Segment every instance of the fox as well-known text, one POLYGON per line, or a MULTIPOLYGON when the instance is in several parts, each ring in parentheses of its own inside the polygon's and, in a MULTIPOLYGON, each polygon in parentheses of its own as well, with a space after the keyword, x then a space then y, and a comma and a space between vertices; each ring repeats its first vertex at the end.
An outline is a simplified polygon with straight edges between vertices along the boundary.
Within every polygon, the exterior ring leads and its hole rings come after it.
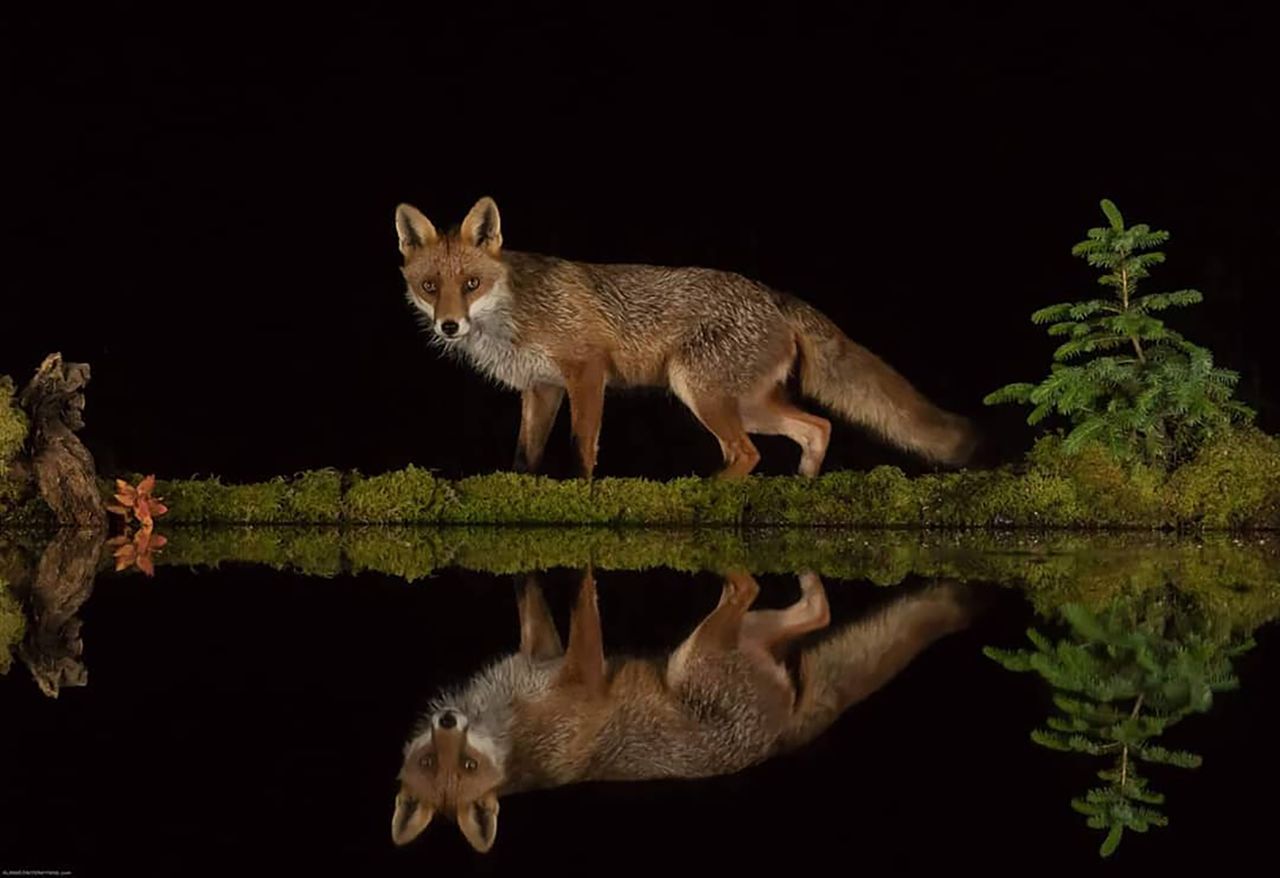
POLYGON ((465 360, 490 379, 521 394, 521 417, 514 467, 517 472, 537 472, 555 419, 567 394, 581 475, 591 479, 596 466, 606 388, 653 387, 670 390, 718 441, 725 463, 717 475, 728 478, 749 475, 761 458, 749 434, 786 436, 800 447, 799 474, 817 476, 827 452, 832 422, 795 405, 788 387, 798 375, 799 391, 845 419, 936 465, 959 467, 969 463, 980 441, 971 420, 937 407, 880 357, 850 340, 832 320, 804 301, 733 272, 694 267, 584 263, 505 249, 501 218, 493 198, 479 198, 458 227, 441 233, 419 209, 406 203, 396 207, 395 220, 408 302, 442 350, 465 360))
POLYGON ((418 838, 438 814, 454 823, 474 850, 486 854, 495 844, 501 796, 583 782, 702 778, 735 773, 813 741, 850 707, 882 687, 934 641, 969 626, 977 604, 966 586, 942 580, 899 597, 879 610, 801 649, 792 646, 830 625, 830 612, 823 583, 812 570, 799 574, 801 597, 785 609, 751 609, 760 587, 745 570, 726 572, 718 604, 670 654, 648 657, 605 656, 594 574, 589 568, 583 575, 570 620, 567 646, 563 646, 538 583, 531 576, 518 590, 519 650, 490 663, 464 684, 432 699, 404 746, 391 825, 393 843, 400 847, 418 838))

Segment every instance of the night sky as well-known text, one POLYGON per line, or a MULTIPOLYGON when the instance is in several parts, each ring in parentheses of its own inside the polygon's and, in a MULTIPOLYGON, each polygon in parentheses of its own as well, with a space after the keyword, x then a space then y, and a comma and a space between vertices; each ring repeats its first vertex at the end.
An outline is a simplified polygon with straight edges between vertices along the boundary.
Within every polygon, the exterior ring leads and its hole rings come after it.
MULTIPOLYGON (((1207 301, 1169 321, 1243 375, 1240 391, 1270 431, 1280 430, 1280 360, 1266 313, 1280 276, 1280 191, 1271 31, 1250 16, 1211 9, 1190 17, 1164 5, 1077 4, 1050 22, 1037 4, 985 4, 982 11, 894 2, 818 11, 781 3, 711 14, 647 3, 627 15, 604 3, 591 15, 480 4, 420 5, 413 19, 362 11, 227 15, 212 7, 165 13, 124 8, 3 12, 6 174, 0 369, 24 381, 49 350, 93 365, 84 436, 103 469, 258 478, 328 465, 374 472, 414 463, 457 475, 510 467, 518 421, 518 398, 430 351, 404 299, 392 215, 397 202, 413 202, 440 226, 456 224, 480 195, 498 200, 507 247, 581 260, 707 266, 735 270, 812 301, 941 405, 980 419, 996 459, 1013 459, 1033 437, 1018 407, 984 408, 981 396, 1004 383, 1045 375, 1054 343, 1027 316, 1045 303, 1093 295, 1095 275, 1068 251, 1100 217, 1099 198, 1174 235, 1148 291, 1199 287, 1207 301)), ((598 474, 671 476, 717 469, 717 444, 675 400, 654 392, 607 398, 598 474)), ((849 428, 837 431, 826 468, 908 461, 849 428)), ((786 439, 762 439, 763 472, 791 472, 798 453, 786 439)), ((573 471, 564 412, 547 460, 555 475, 573 471)))

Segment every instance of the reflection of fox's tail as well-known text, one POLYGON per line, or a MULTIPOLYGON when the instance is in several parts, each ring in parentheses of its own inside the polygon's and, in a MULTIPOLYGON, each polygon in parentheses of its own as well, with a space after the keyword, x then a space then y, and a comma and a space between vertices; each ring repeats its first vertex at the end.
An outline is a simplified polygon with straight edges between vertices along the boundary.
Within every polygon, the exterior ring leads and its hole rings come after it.
POLYGON ((782 737, 781 750, 790 750, 808 743, 830 726, 845 709, 869 696, 907 666, 921 652, 940 637, 966 628, 971 620, 967 588, 952 582, 939 582, 922 591, 903 597, 834 633, 801 653, 799 691, 791 725, 782 737))

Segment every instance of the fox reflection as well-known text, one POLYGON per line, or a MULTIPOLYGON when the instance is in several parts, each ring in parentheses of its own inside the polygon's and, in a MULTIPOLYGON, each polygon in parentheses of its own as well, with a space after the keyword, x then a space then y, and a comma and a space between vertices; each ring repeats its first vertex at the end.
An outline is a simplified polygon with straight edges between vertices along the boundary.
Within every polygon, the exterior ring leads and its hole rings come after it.
POLYGON ((794 675, 788 666, 789 649, 799 637, 829 626, 830 612, 822 582, 815 573, 800 574, 801 599, 782 610, 750 610, 760 587, 745 571, 727 574, 718 605, 670 655, 657 659, 605 659, 594 577, 585 573, 571 618, 567 649, 563 647, 538 584, 529 581, 519 595, 520 649, 476 674, 465 686, 436 698, 406 747, 392 824, 393 841, 402 846, 417 837, 437 814, 453 820, 476 851, 488 852, 496 838, 500 795, 587 781, 696 778, 735 772, 807 743, 833 723, 841 712, 882 686, 934 640, 968 625, 970 614, 965 590, 948 582, 903 596, 880 610, 799 651, 794 675))

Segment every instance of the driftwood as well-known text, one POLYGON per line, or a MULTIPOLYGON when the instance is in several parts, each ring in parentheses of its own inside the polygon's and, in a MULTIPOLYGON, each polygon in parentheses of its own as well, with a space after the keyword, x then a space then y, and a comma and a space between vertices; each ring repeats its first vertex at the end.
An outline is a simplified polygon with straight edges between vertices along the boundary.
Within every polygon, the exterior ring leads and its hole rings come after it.
POLYGON ((82 659, 81 620, 77 614, 91 594, 103 545, 101 534, 98 530, 60 529, 45 548, 32 577, 22 590, 28 616, 28 630, 17 652, 44 694, 56 698, 63 687, 87 685, 88 673, 82 659))
POLYGON ((18 465, 28 468, 42 496, 61 526, 95 530, 104 534, 107 527, 107 513, 98 487, 93 456, 74 433, 83 427, 84 390, 90 379, 89 365, 81 363, 64 363, 59 352, 47 356, 34 376, 18 396, 18 403, 30 417, 29 461, 18 465))

